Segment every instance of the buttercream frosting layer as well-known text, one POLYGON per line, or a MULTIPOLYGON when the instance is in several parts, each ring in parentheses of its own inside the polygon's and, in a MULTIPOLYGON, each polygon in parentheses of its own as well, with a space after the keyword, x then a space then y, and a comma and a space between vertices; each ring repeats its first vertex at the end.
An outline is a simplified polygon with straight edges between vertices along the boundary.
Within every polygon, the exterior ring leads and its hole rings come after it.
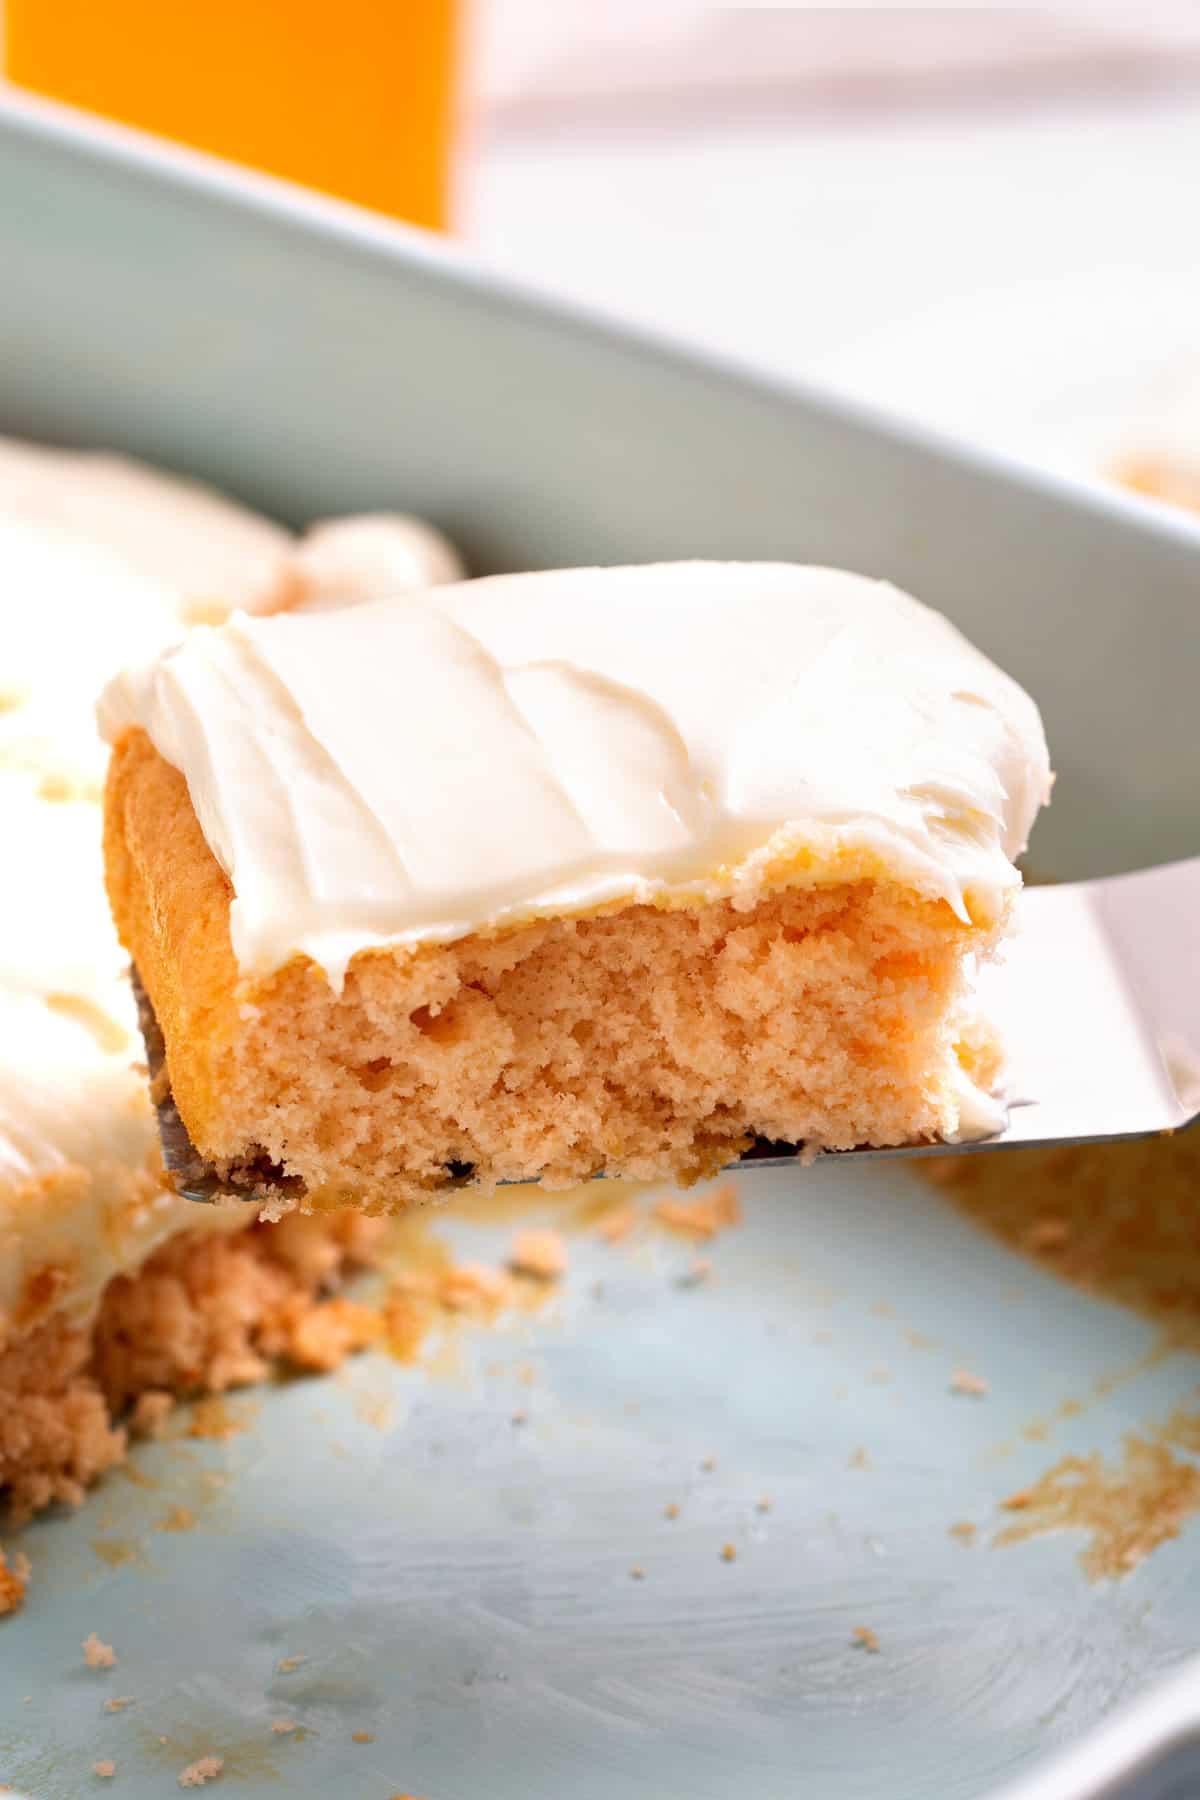
POLYGON ((947 902, 961 919, 992 926, 1019 880, 1014 864, 1051 782, 1045 739, 1034 701, 941 616, 890 585, 839 570, 776 564, 679 564, 535 573, 460 583, 336 612, 257 619, 239 615, 114 680, 99 706, 106 737, 138 725, 185 776, 204 835, 235 889, 230 930, 243 973, 263 976, 299 953, 313 958, 337 985, 354 953, 381 944, 452 940, 476 930, 632 901, 677 904, 755 893, 778 881, 888 875, 947 902))

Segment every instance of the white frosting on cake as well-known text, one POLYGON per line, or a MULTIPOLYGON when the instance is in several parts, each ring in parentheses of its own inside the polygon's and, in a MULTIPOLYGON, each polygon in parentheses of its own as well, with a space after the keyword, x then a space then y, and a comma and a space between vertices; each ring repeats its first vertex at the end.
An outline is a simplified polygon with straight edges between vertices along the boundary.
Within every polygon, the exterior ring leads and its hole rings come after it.
POLYGON ((437 535, 402 517, 322 526, 298 547, 289 533, 209 491, 112 457, 50 451, 0 440, 0 834, 5 869, 0 891, 0 1346, 24 1324, 37 1322, 30 1286, 70 1320, 84 1320, 111 1275, 134 1267, 177 1230, 233 1230, 249 1222, 245 1209, 194 1205, 169 1193, 158 1179, 158 1144, 124 953, 113 930, 103 890, 99 798, 107 752, 95 729, 94 695, 123 660, 156 653, 199 619, 217 620, 234 607, 269 610, 300 596, 343 604, 454 572, 452 554, 437 535))
POLYGON ((305 593, 292 610, 335 610, 392 594, 461 580, 465 572, 456 553, 446 539, 425 521, 401 515, 373 514, 319 522, 309 528, 296 551, 295 568, 305 593))
POLYGON ((292 535, 286 530, 207 487, 109 453, 55 450, 15 440, 0 439, 0 517, 23 522, 50 539, 59 539, 101 551, 161 591, 176 596, 180 607, 215 604, 225 611, 240 608, 256 612, 279 604, 291 579, 292 535))
POLYGON ((114 458, 51 452, 0 441, 0 617, 3 623, 3 657, 0 666, 0 774, 24 771, 44 792, 89 792, 102 783, 106 756, 96 734, 93 713, 97 685, 132 656, 149 654, 175 641, 190 623, 218 621, 237 607, 254 611, 283 604, 295 589, 289 534, 199 487, 174 481, 114 458))
POLYGON ((313 958, 337 986, 353 953, 380 944, 452 940, 476 930, 632 901, 684 904, 753 894, 776 882, 885 874, 948 902, 960 918, 993 925, 1020 879, 1013 866, 1051 782, 1045 741, 1035 703, 940 616, 889 585, 841 571, 788 564, 680 564, 498 576, 321 616, 232 619, 112 682, 100 703, 101 726, 110 740, 137 724, 186 778, 202 831, 234 887, 230 931, 242 971, 262 976, 299 953, 313 958))

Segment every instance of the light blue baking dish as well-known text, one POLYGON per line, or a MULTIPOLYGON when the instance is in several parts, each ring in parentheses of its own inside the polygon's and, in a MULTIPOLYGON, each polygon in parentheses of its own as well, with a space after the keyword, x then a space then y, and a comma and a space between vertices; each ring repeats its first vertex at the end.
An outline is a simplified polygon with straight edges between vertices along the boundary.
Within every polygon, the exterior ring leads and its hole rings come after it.
MULTIPOLYGON (((757 1178, 744 1226, 716 1244, 710 1281, 689 1284, 687 1247, 660 1237, 633 1253, 578 1236, 565 1296, 541 1314, 461 1337, 441 1373, 364 1356, 343 1379, 282 1385, 256 1397, 254 1427, 223 1444, 175 1441, 138 1452, 139 1484, 114 1476, 77 1517, 44 1519, 23 1538, 37 1574, 24 1615, 0 1627, 0 1778, 39 1800, 105 1791, 90 1762, 112 1756, 124 1800, 172 1793, 182 1765, 213 1750, 230 1793, 464 1800, 967 1800, 1145 1800, 1200 1788, 1200 1675, 1153 1686, 1200 1645, 1200 1532, 1187 1530, 1122 1582, 1088 1585, 1071 1534, 994 1549, 997 1502, 1067 1450, 1113 1452, 1124 1431, 1183 1402, 1200 1372, 1184 1353, 1139 1365, 1154 1330, 1137 1316, 1063 1286, 979 1233, 895 1165, 757 1178), (1046 1444, 1021 1435, 1031 1418, 1086 1390, 1103 1396, 1046 1444), (78 1645, 93 1628, 120 1652, 112 1676, 84 1669, 78 1645), (986 1401, 949 1391, 958 1363, 987 1372, 986 1401), (154 1529, 176 1504, 197 1514, 184 1535, 154 1529), (947 1534, 957 1519, 979 1524, 973 1547, 947 1534), (853 1646, 858 1625, 878 1632, 879 1655, 853 1646)), ((820 559, 890 576, 948 612, 1040 697, 1061 779, 1033 857, 1057 876, 1089 875, 1197 851, 1200 529, 1188 520, 1051 482, 520 291, 423 236, 45 106, 0 108, 0 429, 50 441, 113 446, 210 479, 287 520, 397 504, 435 518, 476 569, 697 555, 820 559)), ((496 1257, 513 1227, 445 1216, 438 1228, 460 1254, 496 1257)))

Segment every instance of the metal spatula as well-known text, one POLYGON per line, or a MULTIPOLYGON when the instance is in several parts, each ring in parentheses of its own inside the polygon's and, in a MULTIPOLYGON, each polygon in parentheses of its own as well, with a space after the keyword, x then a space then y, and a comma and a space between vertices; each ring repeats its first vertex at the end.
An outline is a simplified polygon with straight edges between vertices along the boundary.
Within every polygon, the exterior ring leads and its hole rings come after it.
MULTIPOLYGON (((1147 871, 1089 882, 1027 889, 1020 895, 1017 928, 1000 964, 985 969, 980 988, 985 1010, 1001 1031, 1008 1058, 1008 1120, 1004 1129, 991 1137, 957 1145, 923 1144, 819 1154, 816 1163, 928 1155, 933 1150, 968 1154, 1021 1146, 1097 1142, 1177 1131, 1200 1119, 1200 857, 1147 871)), ((164 1163, 182 1197, 208 1203, 230 1190, 196 1152, 166 1086, 162 1034, 135 971, 134 982, 156 1102, 164 1163)), ((762 1141, 728 1167, 740 1174, 797 1162, 804 1147, 762 1141)), ((303 1195, 302 1184, 272 1169, 263 1172, 273 1191, 303 1195)))

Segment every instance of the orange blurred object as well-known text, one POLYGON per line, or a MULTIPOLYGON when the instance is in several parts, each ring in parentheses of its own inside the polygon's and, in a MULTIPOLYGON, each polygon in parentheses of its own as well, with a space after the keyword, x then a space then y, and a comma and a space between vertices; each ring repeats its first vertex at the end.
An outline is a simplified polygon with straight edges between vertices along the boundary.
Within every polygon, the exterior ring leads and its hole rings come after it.
POLYGON ((426 227, 446 227, 457 13, 453 0, 152 0, 5 0, 6 75, 26 88, 426 227))

